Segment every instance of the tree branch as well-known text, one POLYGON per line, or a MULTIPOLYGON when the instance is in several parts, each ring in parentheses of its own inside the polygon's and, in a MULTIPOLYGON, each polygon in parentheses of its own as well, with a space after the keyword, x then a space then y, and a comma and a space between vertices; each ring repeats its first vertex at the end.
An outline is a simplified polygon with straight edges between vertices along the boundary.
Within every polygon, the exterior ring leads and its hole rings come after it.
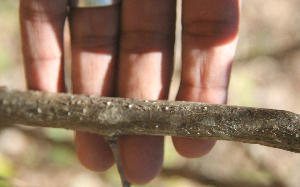
POLYGON ((247 143, 259 144, 300 153, 300 115, 288 111, 268 109, 223 105, 206 104, 190 102, 172 101, 152 101, 118 98, 100 98, 88 96, 63 93, 46 93, 35 91, 21 91, 9 89, 5 87, 0 87, 0 125, 9 124, 22 124, 32 126, 62 128, 95 133, 105 136, 118 136, 127 134, 165 136, 164 135, 198 138, 235 141, 247 143))

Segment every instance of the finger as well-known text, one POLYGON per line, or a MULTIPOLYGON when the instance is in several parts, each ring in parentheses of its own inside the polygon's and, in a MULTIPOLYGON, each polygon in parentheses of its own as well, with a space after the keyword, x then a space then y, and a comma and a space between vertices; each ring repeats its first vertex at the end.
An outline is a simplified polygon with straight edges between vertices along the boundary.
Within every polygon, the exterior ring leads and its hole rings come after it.
POLYGON ((24 58, 24 62, 26 78, 29 89, 33 89, 54 92, 60 92, 64 90, 63 61, 63 30, 66 16, 67 0, 54 0, 50 1, 46 0, 42 0, 38 1, 34 0, 20 0, 20 18, 22 42, 22 49, 24 58))
POLYGON ((148 182, 152 179, 157 176, 162 167, 163 159, 164 137, 160 136, 161 137, 151 136, 121 136, 118 140, 118 145, 121 156, 122 165, 124 169, 126 177, 131 183, 140 184, 144 184, 148 182))
MULTIPOLYGON (((118 80, 119 96, 140 99, 167 99, 172 69, 175 28, 175 10, 176 2, 173 0, 147 0, 143 1, 137 0, 125 0, 122 5, 122 17, 120 52, 119 76, 118 80)), ((163 156, 163 137, 127 136, 120 138, 119 143, 120 154, 126 177, 130 182, 140 184, 146 183, 155 177, 161 171, 163 156)))
MULTIPOLYGON (((114 96, 114 89, 116 72, 115 69, 117 56, 118 44, 119 6, 109 6, 111 7, 87 8, 71 8, 69 17, 71 34, 72 56, 72 88, 74 93, 79 93, 88 95, 103 96, 114 96)), ((82 132, 77 132, 75 137, 76 139, 76 148, 78 157, 81 163, 87 168, 94 171, 104 171, 111 167, 114 162, 113 156, 109 146, 101 136, 82 132)))
POLYGON ((107 146, 107 142, 101 137, 96 134, 94 134, 82 132, 77 131, 75 135, 76 152, 80 162, 90 170, 93 171, 99 172, 104 171, 111 167, 114 162, 114 160, 112 152, 109 146, 107 146))
POLYGON ((211 140, 207 140, 190 138, 180 137, 172 137, 173 142, 174 146, 179 154, 187 158, 196 158, 204 155, 211 151, 211 150, 214 146, 216 142, 217 141, 211 140))
MULTIPOLYGON (((179 91, 177 97, 178 100, 182 100, 222 104, 226 103, 227 97, 227 91, 229 80, 231 67, 233 60, 237 43, 240 0, 203 0, 199 1, 187 0, 183 0, 182 25, 182 76, 179 91)), ((173 142, 176 149, 180 154, 186 157, 196 157, 204 155, 214 146, 214 140, 198 140, 194 139, 188 140, 184 138, 173 138, 173 142)))

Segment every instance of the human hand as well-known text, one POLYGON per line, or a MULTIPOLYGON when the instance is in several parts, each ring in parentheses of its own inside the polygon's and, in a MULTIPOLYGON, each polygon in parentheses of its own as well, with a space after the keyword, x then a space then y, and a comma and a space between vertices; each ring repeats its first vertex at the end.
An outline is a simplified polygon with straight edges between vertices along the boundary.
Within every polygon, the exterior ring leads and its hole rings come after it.
MULTIPOLYGON (((122 6, 114 6, 91 8, 71 8, 68 15, 67 10, 67 0, 20 0, 20 17, 24 59, 26 76, 29 89, 53 92, 61 92, 65 91, 63 64, 63 31, 66 15, 69 17, 72 46, 72 88, 74 93, 80 93, 88 95, 125 97, 150 100, 167 99, 173 67, 173 54, 175 34, 176 0, 123 0, 122 6)), ((182 76, 177 100, 193 101, 225 104, 231 66, 234 56, 237 41, 240 0, 183 0, 182 26, 182 76)), ((119 150, 123 167, 127 178, 130 182, 140 184, 147 183, 157 175, 162 168, 164 137, 138 136, 121 136, 118 141, 119 150)), ((85 167, 94 171, 105 171, 113 165, 114 161, 109 145, 99 135, 77 132, 75 140, 78 158, 85 167)), ((210 151, 216 142, 212 140, 202 140, 173 137, 173 144, 180 155, 190 158, 202 156, 210 151)))

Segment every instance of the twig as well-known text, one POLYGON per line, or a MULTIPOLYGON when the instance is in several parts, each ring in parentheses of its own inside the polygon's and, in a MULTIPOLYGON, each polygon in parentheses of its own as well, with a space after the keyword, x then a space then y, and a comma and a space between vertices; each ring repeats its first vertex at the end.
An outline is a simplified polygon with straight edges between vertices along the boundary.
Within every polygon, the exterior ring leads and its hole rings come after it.
POLYGON ((235 106, 206 104, 190 102, 168 101, 151 101, 117 98, 100 98, 81 95, 77 95, 62 93, 46 93, 35 91, 24 91, 12 90, 5 87, 0 87, 0 125, 10 123, 21 124, 35 126, 61 128, 97 133, 104 136, 110 137, 128 134, 143 135, 164 135, 187 137, 237 141, 247 143, 259 144, 300 153, 300 115, 287 111, 257 108, 235 106))
POLYGON ((130 187, 131 185, 131 183, 126 180, 128 179, 126 179, 124 171, 122 166, 120 157, 119 152, 117 145, 117 138, 119 137, 110 137, 112 138, 107 137, 105 138, 106 140, 109 144, 112 150, 117 166, 118 171, 121 179, 122 187, 130 187))

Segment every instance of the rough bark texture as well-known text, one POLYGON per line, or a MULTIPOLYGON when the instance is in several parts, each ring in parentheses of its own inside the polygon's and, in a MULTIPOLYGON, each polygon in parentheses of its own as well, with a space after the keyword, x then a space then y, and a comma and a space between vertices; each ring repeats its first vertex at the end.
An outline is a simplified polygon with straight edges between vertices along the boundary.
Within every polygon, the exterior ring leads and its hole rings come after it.
POLYGON ((0 87, 0 125, 7 124, 22 124, 32 126, 62 128, 95 133, 105 136, 119 136, 124 134, 174 136, 236 141, 247 143, 259 144, 282 149, 300 153, 300 115, 287 111, 257 108, 234 106, 206 104, 190 102, 168 101, 152 101, 117 98, 100 98, 88 96, 62 93, 46 93, 35 91, 24 91, 12 90, 5 87, 0 87))

